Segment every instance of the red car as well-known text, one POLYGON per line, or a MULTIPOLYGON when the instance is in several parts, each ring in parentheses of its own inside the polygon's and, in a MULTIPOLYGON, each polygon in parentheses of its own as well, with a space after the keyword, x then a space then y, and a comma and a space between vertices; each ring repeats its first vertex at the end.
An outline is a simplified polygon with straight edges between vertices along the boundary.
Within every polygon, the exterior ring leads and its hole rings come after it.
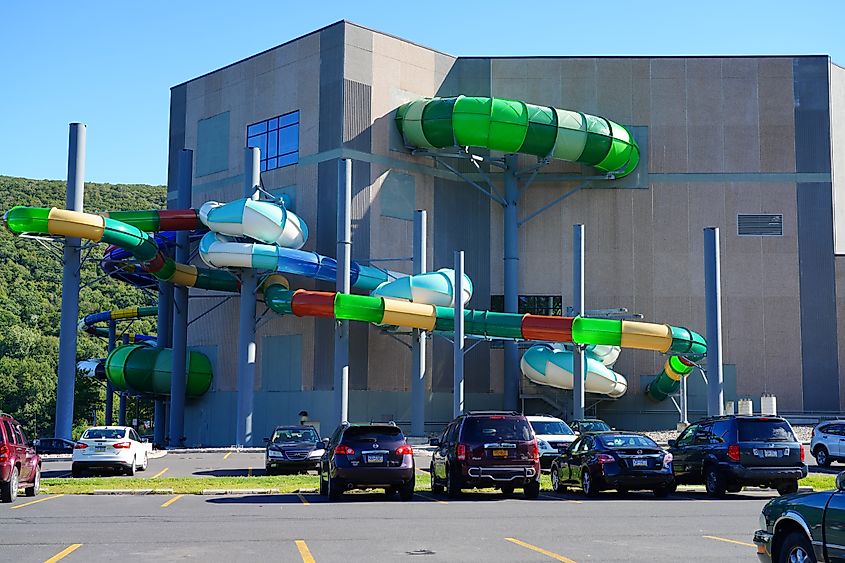
POLYGON ((36 496, 40 487, 41 459, 33 447, 27 443, 20 424, 9 415, 0 412, 0 502, 13 502, 17 496, 18 487, 24 486, 26 496, 36 496))

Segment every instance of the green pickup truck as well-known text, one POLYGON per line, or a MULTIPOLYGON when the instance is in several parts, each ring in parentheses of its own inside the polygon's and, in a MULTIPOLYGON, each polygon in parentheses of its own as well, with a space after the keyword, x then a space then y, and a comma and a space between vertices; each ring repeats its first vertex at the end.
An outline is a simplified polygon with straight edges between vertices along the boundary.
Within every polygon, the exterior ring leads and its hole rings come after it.
POLYGON ((830 491, 792 494, 773 499, 764 506, 760 518, 761 529, 755 532, 754 539, 760 560, 766 562, 812 563, 817 561, 832 562, 845 562, 845 471, 836 477, 836 490, 830 491))

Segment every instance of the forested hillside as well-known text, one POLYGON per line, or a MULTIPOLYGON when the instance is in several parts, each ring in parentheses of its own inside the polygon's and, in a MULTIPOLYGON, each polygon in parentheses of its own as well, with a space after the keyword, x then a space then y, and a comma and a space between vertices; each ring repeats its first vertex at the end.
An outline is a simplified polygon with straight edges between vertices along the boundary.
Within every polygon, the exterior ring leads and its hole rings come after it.
MULTIPOLYGON (((53 435, 60 315, 62 266, 60 241, 38 240, 13 236, 4 228, 0 228, 0 411, 8 412, 24 425, 29 437, 53 435)), ((80 315, 121 307, 155 304, 154 297, 132 287, 108 278, 94 281, 102 275, 97 266, 105 245, 94 246, 82 268, 82 289, 80 295, 80 315)), ((104 184, 85 184, 84 210, 93 213, 107 210, 156 209, 164 207, 166 192, 165 186, 104 184)), ((0 176, 0 214, 16 205, 64 207, 66 183, 60 180, 37 180, 0 176)), ((95 415, 102 421, 104 402, 104 383, 77 375, 74 427, 90 423, 95 415)), ((78 359, 104 357, 107 342, 79 333, 77 351, 78 359)), ((154 330, 154 321, 145 319, 132 324, 124 323, 118 329, 144 333, 154 330)))

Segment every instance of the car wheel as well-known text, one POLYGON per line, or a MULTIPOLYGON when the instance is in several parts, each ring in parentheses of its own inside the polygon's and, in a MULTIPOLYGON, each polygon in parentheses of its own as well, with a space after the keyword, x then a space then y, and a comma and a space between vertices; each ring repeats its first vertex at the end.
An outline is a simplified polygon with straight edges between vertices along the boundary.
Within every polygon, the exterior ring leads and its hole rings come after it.
POLYGON ((668 497, 671 492, 673 492, 673 487, 670 485, 664 485, 653 489, 653 494, 658 498, 664 498, 668 497))
POLYGON ((793 531, 784 538, 779 549, 778 563, 816 563, 816 558, 812 547, 804 532, 793 531))
POLYGON ((551 474, 551 483, 553 491, 559 493, 565 493, 567 489, 561 482, 559 477, 558 468, 556 465, 552 465, 550 470, 551 474))
POLYGON ((72 464, 71 473, 73 478, 78 478, 82 477, 84 472, 83 471, 81 467, 80 467, 76 464, 72 464))
POLYGON ((724 476, 720 473, 716 467, 711 465, 705 470, 705 488, 708 495, 715 497, 721 497, 725 495, 726 491, 726 485, 724 476))
POLYGON ((329 474, 327 481, 327 494, 330 500, 338 500, 343 492, 342 484, 340 482, 338 478, 333 478, 329 474))
POLYGON ((15 465, 12 470, 9 480, 0 482, 0 502, 8 503, 12 502, 16 499, 18 486, 19 474, 19 469, 15 465))
POLYGON ((412 480, 400 486, 398 489, 399 496, 401 501, 412 501, 414 494, 414 488, 415 484, 414 480, 412 480))
POLYGON ((588 497, 596 497, 598 494, 598 489, 593 481, 592 475, 590 473, 588 468, 584 467, 582 470, 582 474, 581 483, 584 494, 588 497))
POLYGON ((514 486, 510 485, 503 485, 500 489, 504 497, 509 497, 513 494, 514 490, 514 486))
POLYGON ((831 461, 827 450, 823 445, 814 452, 814 456, 816 459, 818 466, 823 467, 830 467, 831 461))
POLYGON ((125 470, 125 473, 129 476, 135 476, 136 472, 136 465, 137 459, 133 458, 132 462, 129 465, 125 470))
POLYGON ((527 499, 535 499, 539 497, 540 489, 540 485, 539 481, 531 481, 525 485, 523 489, 524 497, 527 499))
POLYGON ((326 496, 328 493, 328 484, 324 477, 325 474, 323 473, 322 468, 320 468, 319 475, 319 494, 322 496, 326 496))
POLYGON ((276 470, 273 467, 265 465, 265 474, 268 476, 272 476, 276 474, 276 470))
POLYGON ((145 452, 142 465, 138 468, 138 471, 146 471, 148 466, 148 457, 146 453, 145 452))
POLYGON ((797 480, 790 480, 778 484, 777 489, 778 493, 782 496, 784 495, 796 493, 799 487, 797 480))
POLYGON ((437 483, 434 467, 433 463, 430 467, 430 471, 431 491, 434 494, 443 494, 444 490, 443 486, 437 483))
POLYGON ((728 486, 726 490, 730 493, 738 493, 742 491, 743 487, 742 485, 738 484, 733 484, 729 486, 728 486))
POLYGON ((451 467, 447 469, 447 480, 446 487, 447 495, 451 498, 456 498, 460 496, 461 492, 461 487, 460 478, 451 467))
POLYGON ((40 478, 41 470, 40 466, 36 468, 32 486, 25 488, 25 495, 28 497, 34 497, 39 493, 40 489, 40 478))
POLYGON ((617 487, 616 490, 617 494, 621 496, 627 495, 629 493, 629 489, 626 487, 617 487))

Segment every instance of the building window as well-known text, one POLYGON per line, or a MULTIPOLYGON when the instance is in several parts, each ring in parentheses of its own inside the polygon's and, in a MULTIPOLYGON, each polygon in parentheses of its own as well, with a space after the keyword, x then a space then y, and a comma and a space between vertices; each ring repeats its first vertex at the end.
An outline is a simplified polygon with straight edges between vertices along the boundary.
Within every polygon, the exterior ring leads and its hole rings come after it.
POLYGON ((261 172, 291 165, 298 163, 299 133, 299 110, 252 124, 247 127, 247 147, 259 147, 261 155, 261 172))
MULTIPOLYGON (((557 316, 562 315, 562 300, 561 296, 527 295, 520 295, 518 298, 518 314, 525 314, 557 316)), ((490 310, 494 312, 504 312, 504 295, 491 295, 491 303, 490 310)))

